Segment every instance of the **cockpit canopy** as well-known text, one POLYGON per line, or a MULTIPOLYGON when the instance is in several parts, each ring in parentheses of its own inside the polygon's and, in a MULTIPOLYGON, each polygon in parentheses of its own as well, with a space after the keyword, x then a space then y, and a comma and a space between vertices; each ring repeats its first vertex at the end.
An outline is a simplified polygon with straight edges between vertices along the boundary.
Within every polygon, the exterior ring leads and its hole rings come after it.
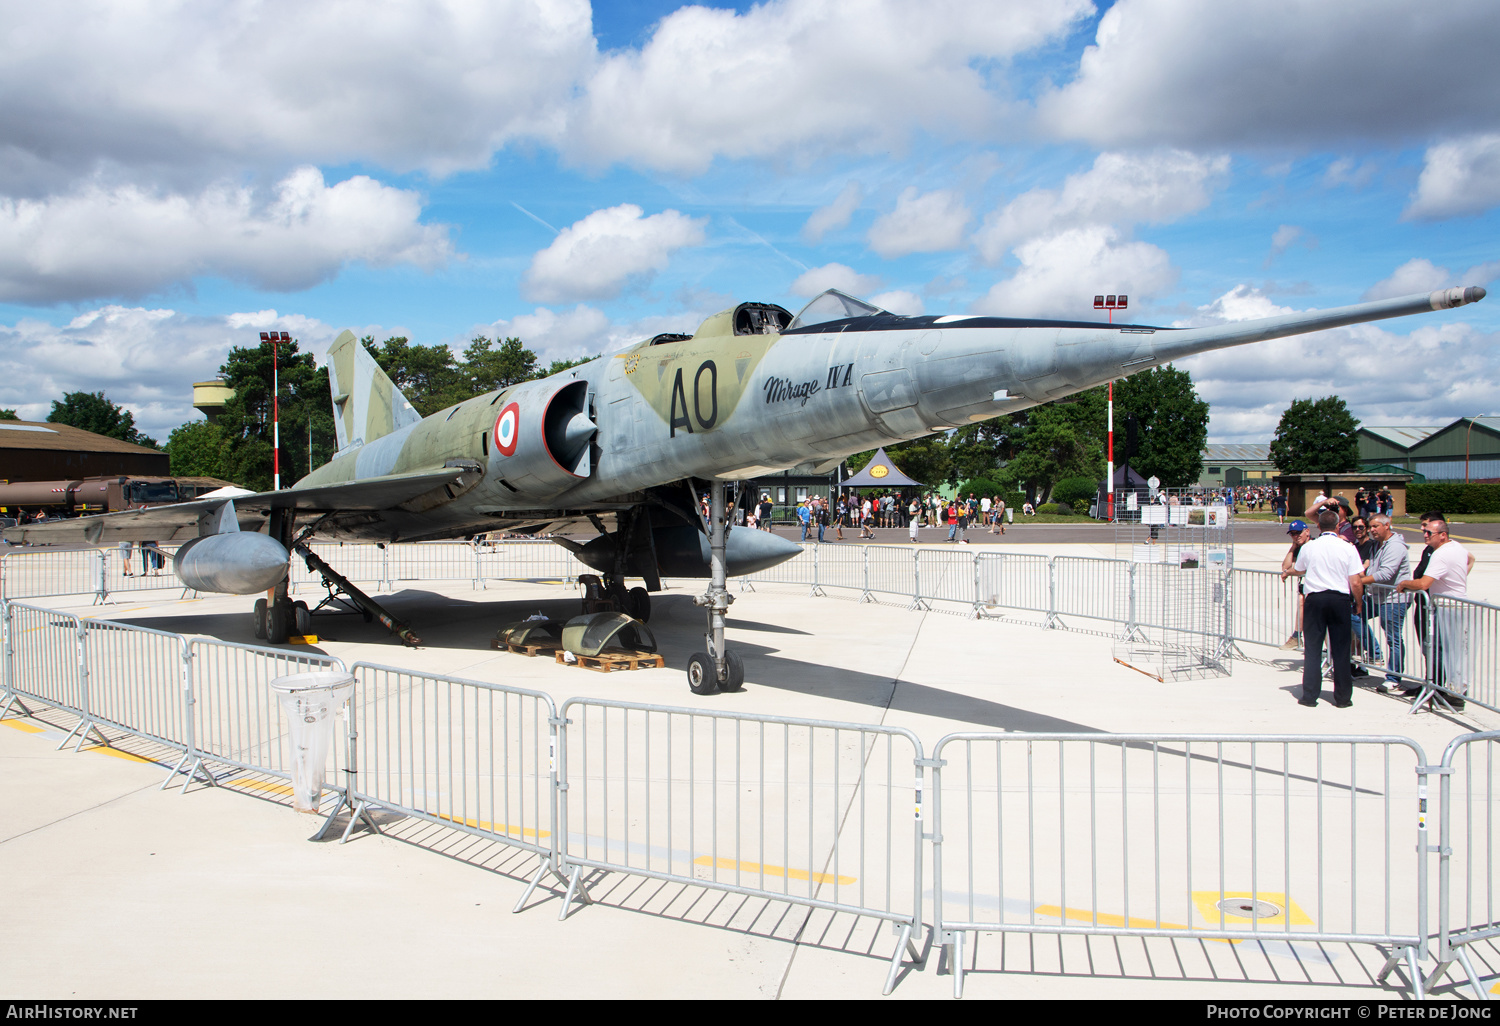
POLYGON ((787 327, 787 331, 819 324, 855 318, 881 315, 889 312, 835 289, 828 289, 807 303, 787 327))

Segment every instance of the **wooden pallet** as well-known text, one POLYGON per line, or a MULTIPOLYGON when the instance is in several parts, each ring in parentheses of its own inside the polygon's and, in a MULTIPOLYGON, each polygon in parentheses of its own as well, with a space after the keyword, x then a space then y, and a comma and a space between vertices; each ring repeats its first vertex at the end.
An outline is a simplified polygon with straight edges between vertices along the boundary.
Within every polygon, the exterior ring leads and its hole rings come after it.
POLYGON ((520 644, 512 642, 504 642, 497 638, 490 641, 493 649, 534 657, 541 655, 554 655, 561 651, 561 643, 556 641, 527 644, 520 644))
MULTIPOLYGON (((603 649, 598 656, 577 655, 577 666, 606 673, 618 670, 634 670, 644 668, 660 668, 665 666, 664 658, 660 654, 617 648, 603 649)), ((555 656, 555 662, 562 664, 567 664, 563 651, 559 650, 555 656)))

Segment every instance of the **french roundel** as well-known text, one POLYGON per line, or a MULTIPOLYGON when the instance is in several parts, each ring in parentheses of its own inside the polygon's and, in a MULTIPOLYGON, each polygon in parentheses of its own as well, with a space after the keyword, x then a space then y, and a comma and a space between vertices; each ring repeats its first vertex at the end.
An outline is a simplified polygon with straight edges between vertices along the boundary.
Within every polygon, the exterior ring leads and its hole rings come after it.
POLYGON ((516 449, 519 432, 519 408, 517 403, 511 403, 502 410, 497 419, 494 430, 494 438, 497 450, 502 456, 512 456, 516 449))

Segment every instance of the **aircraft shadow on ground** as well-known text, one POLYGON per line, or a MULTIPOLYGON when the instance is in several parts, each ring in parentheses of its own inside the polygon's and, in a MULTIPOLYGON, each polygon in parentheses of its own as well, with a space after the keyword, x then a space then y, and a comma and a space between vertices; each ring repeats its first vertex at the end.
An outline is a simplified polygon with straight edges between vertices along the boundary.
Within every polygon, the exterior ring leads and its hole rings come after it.
MULTIPOLYGON (((748 685, 852 702, 876 709, 931 716, 1003 731, 1098 733, 1100 728, 884 675, 839 667, 836 663, 810 662, 781 654, 776 647, 732 639, 731 646, 745 660, 748 685)), ((487 651, 498 627, 540 612, 563 620, 579 614, 580 604, 575 592, 568 591, 554 598, 480 600, 454 597, 412 589, 377 597, 394 616, 406 620, 427 647, 487 651)), ((691 594, 654 594, 651 627, 668 667, 684 671, 690 655, 702 649, 703 612, 692 604, 691 594)), ((178 633, 204 635, 235 643, 255 644, 249 610, 243 612, 175 615, 145 618, 121 618, 120 622, 178 633)), ((314 633, 342 643, 381 644, 399 651, 402 646, 378 623, 365 623, 359 614, 315 615, 314 633)), ((730 612, 730 633, 745 632, 810 636, 816 632, 736 617, 730 612)), ((728 706, 738 695, 693 696, 683 684, 683 699, 700 705, 706 700, 728 706)), ((316 646, 284 646, 290 651, 306 653, 322 651, 316 646)))

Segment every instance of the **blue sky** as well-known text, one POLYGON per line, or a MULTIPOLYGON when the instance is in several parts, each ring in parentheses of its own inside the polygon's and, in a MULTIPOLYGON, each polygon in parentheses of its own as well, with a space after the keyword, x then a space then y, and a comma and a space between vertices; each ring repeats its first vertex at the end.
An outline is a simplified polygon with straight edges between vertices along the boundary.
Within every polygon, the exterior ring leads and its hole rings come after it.
MULTIPOLYGON (((692 8, 665 3, 564 0, 159 3, 8 5, 9 41, 0 61, 0 402, 38 420, 64 391, 103 389, 159 439, 191 416, 190 385, 267 327, 289 330, 317 353, 342 329, 460 347, 475 333, 518 335, 547 358, 604 352, 661 330, 690 330, 705 316, 743 299, 796 307, 832 284, 905 312, 985 312, 1089 317, 1095 292, 1128 292, 1137 322, 1197 325, 1500 278, 1500 68, 1493 59, 1500 33, 1486 4, 1265 0, 1186 5, 1166 0, 941 0, 924 6, 879 0, 802 0, 692 8)), ((1340 394, 1366 424, 1423 424, 1494 411, 1500 298, 1458 311, 1209 354, 1185 363, 1213 410, 1212 441, 1265 440, 1290 399, 1340 394)))

